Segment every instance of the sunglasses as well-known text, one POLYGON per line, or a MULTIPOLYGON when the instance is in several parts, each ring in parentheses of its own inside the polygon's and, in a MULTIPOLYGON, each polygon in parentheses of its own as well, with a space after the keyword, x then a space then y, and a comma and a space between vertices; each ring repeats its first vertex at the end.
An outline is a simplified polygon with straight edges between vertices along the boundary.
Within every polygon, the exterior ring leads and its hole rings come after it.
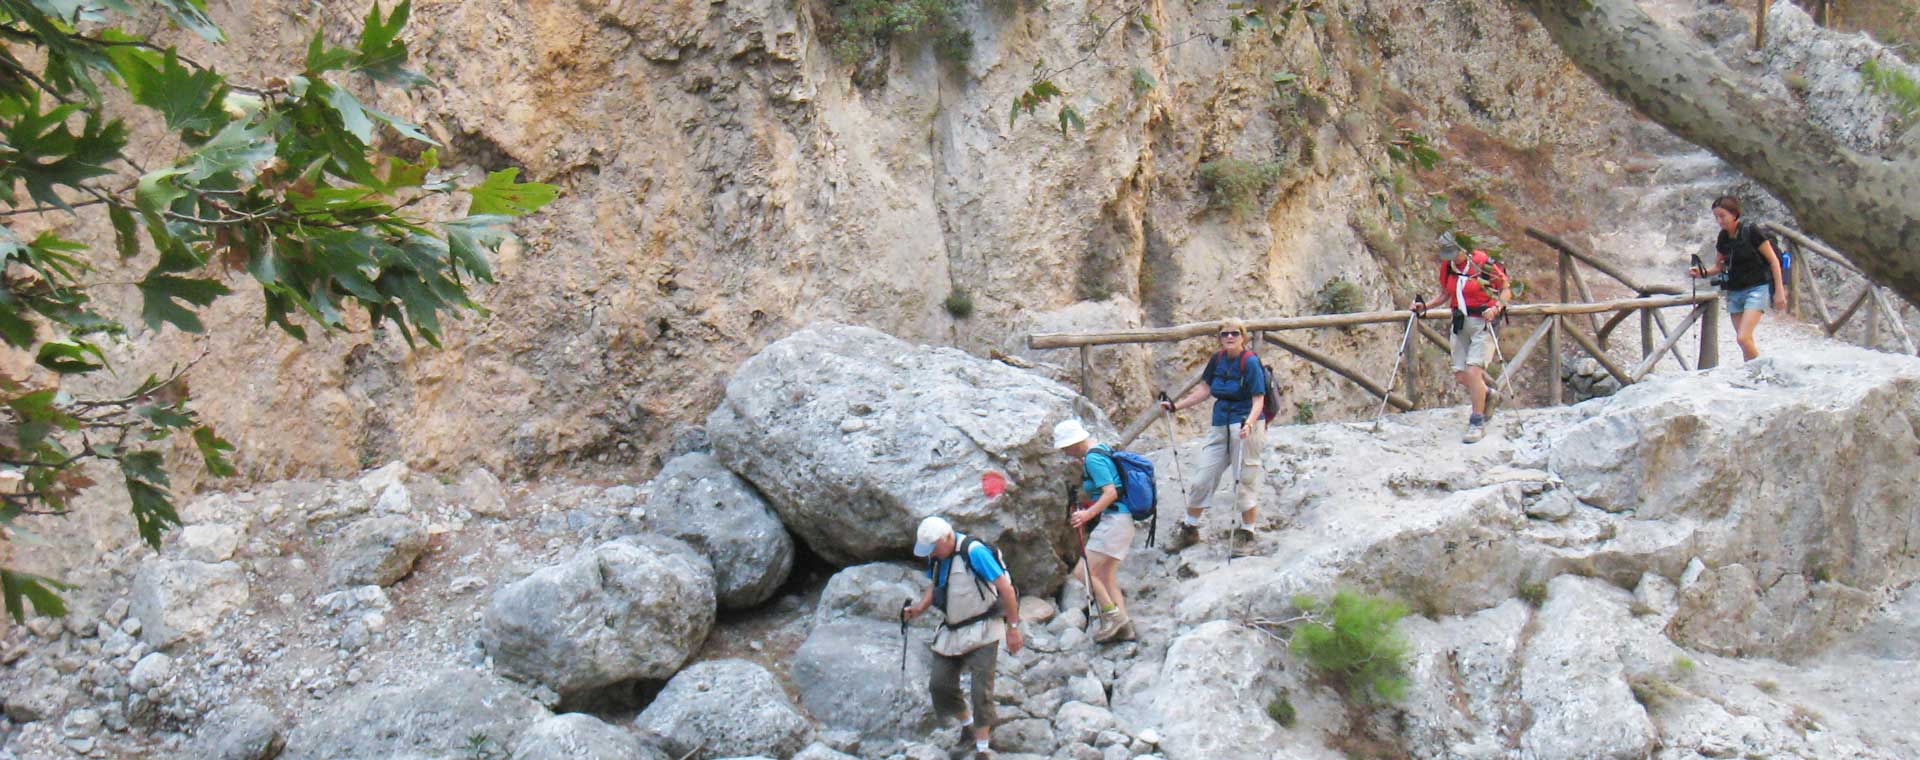
POLYGON ((1218 333, 1219 337, 1223 338, 1240 337, 1242 333, 1238 331, 1230 330, 1225 330, 1218 333))

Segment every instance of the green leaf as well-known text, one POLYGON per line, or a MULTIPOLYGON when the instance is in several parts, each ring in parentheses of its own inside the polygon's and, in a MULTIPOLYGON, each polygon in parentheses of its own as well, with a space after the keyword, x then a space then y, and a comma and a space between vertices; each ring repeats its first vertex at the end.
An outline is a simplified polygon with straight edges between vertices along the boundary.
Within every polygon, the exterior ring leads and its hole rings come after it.
POLYGON ((405 67, 409 54, 406 43, 398 38, 410 15, 410 0, 402 0, 384 22, 381 17, 381 10, 377 1, 369 11, 352 64, 354 69, 381 81, 401 85, 425 84, 426 79, 405 67))
POLYGON ((343 126, 364 144, 372 141, 374 125, 363 105, 349 92, 343 88, 331 85, 326 91, 325 97, 327 102, 339 115, 343 126))
POLYGON ((199 333, 204 332, 204 326, 193 311, 180 305, 176 300, 200 307, 208 306, 217 298, 232 292, 225 285, 213 280, 184 278, 170 275, 152 274, 136 284, 143 298, 143 318, 149 327, 158 330, 162 324, 170 323, 186 332, 199 333))
POLYGON ((56 590, 69 590, 73 586, 41 576, 0 568, 0 589, 4 589, 5 605, 8 613, 16 623, 24 623, 26 618, 23 600, 31 602, 36 613, 52 617, 63 617, 67 612, 67 608, 56 590))
POLYGON ((82 341, 62 340, 43 343, 36 358, 36 364, 61 374, 80 374, 101 369, 105 364, 105 357, 99 348, 93 344, 82 341), (89 356, 93 357, 97 362, 87 360, 89 356))
POLYGON ((195 417, 189 412, 184 411, 176 406, 151 404, 136 407, 134 411, 138 415, 148 420, 158 427, 167 428, 182 428, 194 425, 196 421, 195 417))
POLYGON ((140 254, 139 229, 135 220, 130 211, 118 203, 109 204, 109 215, 115 234, 117 252, 123 258, 131 258, 140 254))
POLYGON ((178 526, 181 521, 165 489, 127 474, 124 479, 131 501, 131 510, 136 522, 139 533, 148 545, 159 550, 162 535, 169 526, 178 526))
POLYGON ((381 111, 369 108, 366 112, 376 120, 386 124, 400 134, 410 139, 432 145, 439 145, 439 143, 428 135, 418 126, 412 123, 381 111))
POLYGON ((156 4, 160 5, 174 22, 193 31, 209 43, 219 44, 226 41, 225 35, 207 14, 203 0, 153 0, 156 4))
POLYGON ((197 183, 219 175, 234 174, 242 181, 251 181, 255 176, 255 165, 274 156, 277 144, 266 124, 235 121, 229 124, 182 161, 186 172, 183 178, 190 183, 197 183))
POLYGON ((168 483, 168 475, 166 471, 163 454, 156 450, 141 450, 125 453, 119 460, 123 475, 164 486, 168 483))
POLYGON ((501 216, 473 216, 465 219, 441 224, 450 254, 456 263, 482 280, 489 282, 493 281, 487 256, 510 236, 506 226, 509 218, 501 216))
POLYGON ((128 135, 124 124, 117 120, 103 120, 101 112, 91 109, 82 111, 77 104, 60 105, 44 113, 39 112, 37 103, 15 99, 10 103, 13 107, 0 122, 0 139, 8 148, 3 167, 8 186, 17 178, 36 202, 70 211, 71 207, 57 188, 77 188, 87 179, 113 174, 106 164, 119 159, 128 135), (85 117, 78 133, 70 129, 70 119, 83 113, 85 117))
POLYGON ((1058 112, 1058 119, 1061 132, 1063 136, 1067 135, 1070 129, 1083 131, 1085 127, 1083 119, 1071 105, 1063 105, 1058 112))
POLYGON ((1493 206, 1483 198, 1476 197, 1468 204, 1468 211, 1475 219, 1488 228, 1498 228, 1496 212, 1493 206))
POLYGON ((468 213, 472 215, 501 215, 515 217, 532 213, 556 198, 559 191, 553 186, 537 182, 517 183, 518 169, 509 168, 490 173, 484 181, 470 190, 472 198, 468 213))
POLYGON ((223 78, 213 70, 192 69, 181 64, 176 51, 170 48, 161 54, 141 48, 122 46, 113 49, 111 56, 134 102, 153 109, 163 115, 170 130, 209 133, 229 120, 222 106, 227 89, 223 78))
MULTIPOLYGON (((152 171, 143 176, 137 184, 135 195, 136 205, 144 212, 156 215, 169 208, 176 201, 186 195, 186 191, 179 187, 176 179, 187 173, 185 169, 175 167, 152 171)), ((150 232, 153 224, 149 224, 150 232)))
POLYGON ((1132 72, 1132 89, 1135 95, 1142 95, 1152 90, 1157 84, 1153 77, 1142 67, 1135 67, 1132 72))
MULTIPOLYGON (((317 29, 311 39, 306 59, 305 72, 309 77, 316 77, 322 73, 343 68, 354 59, 354 51, 346 49, 333 47, 326 43, 324 30, 317 29)), ((295 93, 295 97, 302 97, 305 93, 295 93)))
POLYGON ((233 444, 217 436, 212 428, 203 426, 194 430, 192 435, 210 473, 220 477, 230 477, 237 474, 237 470, 226 455, 236 450, 233 444))

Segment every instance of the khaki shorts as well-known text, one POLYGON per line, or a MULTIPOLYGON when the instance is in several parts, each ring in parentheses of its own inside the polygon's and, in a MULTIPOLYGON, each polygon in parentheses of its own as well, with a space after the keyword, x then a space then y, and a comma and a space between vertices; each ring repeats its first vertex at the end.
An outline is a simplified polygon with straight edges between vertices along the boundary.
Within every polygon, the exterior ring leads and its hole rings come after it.
POLYGON ((1136 533, 1136 526, 1130 515, 1123 511, 1118 513, 1110 511, 1102 515, 1095 528, 1087 539, 1086 550, 1089 554, 1098 554, 1124 561, 1136 533))
POLYGON ((1457 372, 1466 370, 1470 366, 1485 368, 1491 363, 1497 339, 1484 319, 1470 316, 1465 319, 1462 331, 1451 335, 1451 347, 1452 369, 1457 372))

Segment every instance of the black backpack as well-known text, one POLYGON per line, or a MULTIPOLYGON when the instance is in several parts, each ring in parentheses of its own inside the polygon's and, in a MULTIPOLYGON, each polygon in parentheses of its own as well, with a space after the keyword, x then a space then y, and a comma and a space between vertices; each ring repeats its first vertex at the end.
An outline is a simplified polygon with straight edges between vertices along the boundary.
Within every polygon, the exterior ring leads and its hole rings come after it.
MULTIPOLYGON (((1239 365, 1242 387, 1246 382, 1245 370, 1247 355, 1254 355, 1267 381, 1262 414, 1262 421, 1270 424, 1278 412, 1280 398, 1277 386, 1273 379, 1273 374, 1265 363, 1255 352, 1243 351, 1240 357, 1239 365)), ((1215 352, 1210 360, 1205 374, 1213 375, 1224 352, 1215 352)))

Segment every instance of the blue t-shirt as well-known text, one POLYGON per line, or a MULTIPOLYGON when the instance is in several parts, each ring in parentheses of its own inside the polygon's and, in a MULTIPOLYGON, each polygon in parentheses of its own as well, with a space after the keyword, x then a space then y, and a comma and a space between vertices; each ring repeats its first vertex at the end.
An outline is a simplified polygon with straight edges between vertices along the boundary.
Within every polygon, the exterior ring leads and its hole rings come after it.
POLYGON ((1203 376, 1216 400, 1211 424, 1216 427, 1243 423, 1251 413, 1253 400, 1267 392, 1267 378, 1256 355, 1247 352, 1244 363, 1237 357, 1232 357, 1216 352, 1203 376))
MULTIPOLYGON (((1082 490, 1089 502, 1098 500, 1103 486, 1112 486, 1118 491, 1121 487, 1120 477, 1115 463, 1111 456, 1113 450, 1108 445, 1102 444, 1091 448, 1083 458, 1083 471, 1082 490)), ((1125 507, 1117 500, 1109 506, 1108 512, 1125 507)))
MULTIPOLYGON (((969 564, 974 573, 984 582, 992 583, 1005 573, 1005 569, 989 547, 984 542, 975 542, 968 553, 969 564)), ((935 561, 936 567, 928 571, 937 586, 946 586, 952 556, 935 561)), ((955 531, 956 546, 964 543, 966 536, 955 531)))

